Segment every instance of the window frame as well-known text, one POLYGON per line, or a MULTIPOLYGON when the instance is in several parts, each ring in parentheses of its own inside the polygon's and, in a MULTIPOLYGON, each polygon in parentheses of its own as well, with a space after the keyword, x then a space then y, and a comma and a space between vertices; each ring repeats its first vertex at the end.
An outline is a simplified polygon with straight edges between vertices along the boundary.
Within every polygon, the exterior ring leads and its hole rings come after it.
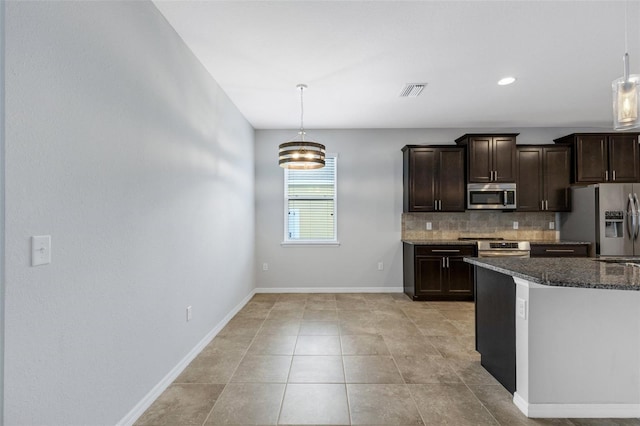
POLYGON ((316 239, 294 240, 289 239, 288 224, 289 220, 288 215, 288 203, 290 199, 307 199, 296 197, 289 198, 288 193, 288 169, 284 169, 283 178, 283 187, 284 191, 283 198, 283 240, 280 245, 284 247, 289 246, 339 246, 338 233, 338 218, 337 214, 338 208, 338 154, 334 153, 325 153, 325 159, 334 158, 334 163, 333 204, 334 239, 316 239))

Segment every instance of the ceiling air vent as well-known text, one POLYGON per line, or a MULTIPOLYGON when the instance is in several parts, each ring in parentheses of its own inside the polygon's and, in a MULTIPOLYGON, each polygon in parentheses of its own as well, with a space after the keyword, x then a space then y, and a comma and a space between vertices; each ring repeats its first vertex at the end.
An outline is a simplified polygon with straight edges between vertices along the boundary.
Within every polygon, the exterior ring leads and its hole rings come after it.
POLYGON ((419 96, 424 89, 426 87, 427 83, 407 83, 401 92, 400 97, 415 97, 419 96))

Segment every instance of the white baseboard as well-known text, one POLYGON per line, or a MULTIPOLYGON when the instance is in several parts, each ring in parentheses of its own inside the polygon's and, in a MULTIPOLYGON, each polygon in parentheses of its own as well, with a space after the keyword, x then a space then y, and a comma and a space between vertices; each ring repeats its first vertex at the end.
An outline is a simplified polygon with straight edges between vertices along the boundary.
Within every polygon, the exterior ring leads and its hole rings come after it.
POLYGON ((313 287, 291 288, 287 287, 271 288, 256 288, 255 293, 403 293, 403 287, 399 287, 313 287))
POLYGON ((515 391, 513 399, 514 403, 524 415, 530 418, 636 418, 640 417, 640 404, 531 404, 526 401, 515 391))
POLYGON ((249 302, 256 292, 255 288, 250 294, 246 297, 223 318, 191 351, 146 395, 145 395, 141 401, 136 404, 132 410, 117 423, 118 426, 132 426, 138 419, 151 405, 168 387, 190 363, 213 339, 232 318, 249 302))

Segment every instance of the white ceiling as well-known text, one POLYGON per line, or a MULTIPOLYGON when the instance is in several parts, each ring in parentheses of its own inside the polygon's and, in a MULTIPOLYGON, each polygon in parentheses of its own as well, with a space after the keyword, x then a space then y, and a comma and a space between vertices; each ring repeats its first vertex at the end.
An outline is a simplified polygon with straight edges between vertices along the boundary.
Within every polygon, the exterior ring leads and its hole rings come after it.
MULTIPOLYGON (((300 82, 310 86, 305 92, 305 128, 418 128, 593 127, 612 128, 611 80, 621 76, 625 40, 624 31, 625 1, 384 1, 156 1, 154 3, 253 126, 257 129, 296 128, 300 123, 299 93, 295 87, 300 82), (427 82, 428 86, 419 98, 400 98, 399 93, 406 83, 427 82), (507 74, 519 79, 510 86, 498 86, 496 81, 507 74)), ((628 41, 632 72, 640 73, 640 1, 629 0, 628 5, 628 41)))

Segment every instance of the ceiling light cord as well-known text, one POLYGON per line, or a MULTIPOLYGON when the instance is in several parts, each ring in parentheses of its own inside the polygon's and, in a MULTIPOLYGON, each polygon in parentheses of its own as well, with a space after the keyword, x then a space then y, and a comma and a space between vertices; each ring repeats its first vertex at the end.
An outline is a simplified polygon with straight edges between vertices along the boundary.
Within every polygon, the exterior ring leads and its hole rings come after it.
POLYGON ((628 1, 625 1, 625 10, 624 25, 625 29, 624 33, 625 39, 625 53, 623 57, 624 75, 624 81, 627 82, 629 81, 629 66, 628 43, 628 1))
POLYGON ((303 84, 298 84, 297 86, 300 90, 300 135, 303 141, 305 140, 304 123, 304 109, 303 92, 304 90, 307 86, 303 84))

